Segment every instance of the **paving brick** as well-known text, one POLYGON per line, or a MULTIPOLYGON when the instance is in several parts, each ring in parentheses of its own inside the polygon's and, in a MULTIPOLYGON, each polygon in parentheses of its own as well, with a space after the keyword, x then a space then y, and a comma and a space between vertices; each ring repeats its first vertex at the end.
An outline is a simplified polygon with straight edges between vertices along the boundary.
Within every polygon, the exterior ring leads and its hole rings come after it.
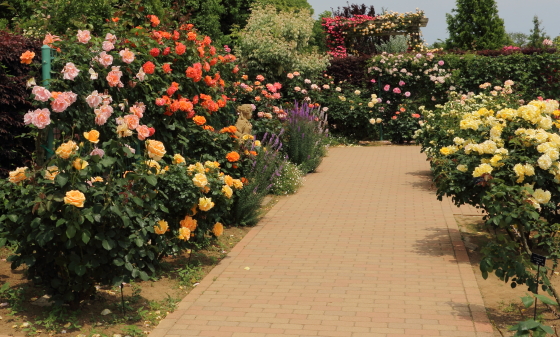
POLYGON ((179 305, 179 310, 164 319, 151 335, 159 337, 175 335, 190 336, 263 337, 288 336, 396 337, 401 336, 490 336, 492 331, 479 290, 454 218, 453 214, 472 215, 481 214, 474 208, 466 206, 456 209, 449 200, 438 201, 431 186, 429 165, 416 146, 332 148, 315 174, 307 175, 305 185, 294 195, 282 198, 230 253, 179 305))

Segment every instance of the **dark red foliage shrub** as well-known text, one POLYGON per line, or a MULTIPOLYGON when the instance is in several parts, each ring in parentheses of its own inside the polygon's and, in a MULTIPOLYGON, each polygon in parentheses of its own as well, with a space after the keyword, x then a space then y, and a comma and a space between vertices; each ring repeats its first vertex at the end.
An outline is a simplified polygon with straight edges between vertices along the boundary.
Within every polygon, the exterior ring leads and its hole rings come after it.
POLYGON ((331 64, 328 68, 327 73, 334 78, 336 83, 339 83, 346 80, 346 82, 354 85, 363 86, 367 81, 366 77, 367 63, 370 57, 365 55, 363 56, 348 56, 344 58, 335 58, 331 60, 331 64))
POLYGON ((31 130, 23 125, 23 113, 32 107, 28 99, 29 93, 26 89, 26 81, 35 64, 40 64, 41 48, 41 43, 7 31, 0 31, 0 148, 0 176, 7 176, 8 172, 16 167, 23 166, 31 160, 31 155, 34 149, 33 139, 18 137, 31 130), (36 55, 31 65, 22 64, 19 56, 28 50, 34 52, 36 55))

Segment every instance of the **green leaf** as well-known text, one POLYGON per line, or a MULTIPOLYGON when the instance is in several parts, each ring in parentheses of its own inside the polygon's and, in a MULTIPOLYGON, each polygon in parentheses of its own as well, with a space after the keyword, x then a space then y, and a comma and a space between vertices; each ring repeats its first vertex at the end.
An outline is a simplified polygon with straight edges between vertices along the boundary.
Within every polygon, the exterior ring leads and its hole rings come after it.
POLYGON ((518 326, 518 330, 523 331, 527 331, 535 328, 539 326, 540 324, 540 323, 532 319, 530 319, 519 323, 518 326))
POLYGON ((75 267, 74 270, 77 275, 80 276, 84 275, 86 271, 86 267, 83 265, 79 265, 75 267))
POLYGON ((115 265, 120 267, 120 266, 124 265, 124 261, 120 258, 117 258, 113 260, 113 262, 115 265))
POLYGON ((90 238, 90 233, 88 231, 84 231, 82 234, 82 240, 86 245, 89 242, 91 237, 90 238))
POLYGON ((10 214, 6 216, 8 217, 7 218, 11 221, 15 223, 17 222, 18 218, 18 216, 14 214, 10 214))
POLYGON ((73 238, 75 236, 76 230, 74 226, 73 225, 69 225, 66 230, 66 234, 69 239, 73 238))
POLYGON ((137 204, 137 205, 142 207, 144 203, 143 202, 140 198, 136 197, 133 197, 132 199, 135 204, 137 204))
POLYGON ((555 333, 553 329, 551 327, 541 324, 539 327, 547 333, 549 334, 553 334, 555 333))
POLYGON ((525 308, 528 308, 532 306, 534 302, 534 298, 531 296, 524 296, 526 297, 521 297, 521 299, 525 308))
POLYGON ((55 226, 58 227, 63 224, 67 222, 66 221, 64 218, 62 218, 57 221, 55 226))
POLYGON ((111 250, 113 247, 106 238, 102 242, 102 244, 103 248, 107 250, 111 250))
POLYGON ((135 240, 135 242, 138 247, 142 247, 143 243, 143 240, 139 237, 138 236, 135 240))
POLYGON ((144 281, 148 281, 149 279, 149 277, 147 273, 143 271, 140 271, 139 276, 140 274, 140 278, 144 281))
POLYGON ((68 175, 64 173, 60 173, 55 177, 55 181, 60 187, 64 187, 68 181, 68 175))
POLYGON ((119 207, 115 205, 114 205, 110 207, 110 210, 117 215, 122 217, 123 215, 119 207))
POLYGON ((535 294, 534 296, 542 302, 546 304, 551 305, 558 306, 558 303, 551 299, 543 295, 535 294))
POLYGON ((157 178, 153 175, 148 175, 147 177, 146 175, 146 180, 150 185, 155 186, 156 186, 157 182, 157 178))

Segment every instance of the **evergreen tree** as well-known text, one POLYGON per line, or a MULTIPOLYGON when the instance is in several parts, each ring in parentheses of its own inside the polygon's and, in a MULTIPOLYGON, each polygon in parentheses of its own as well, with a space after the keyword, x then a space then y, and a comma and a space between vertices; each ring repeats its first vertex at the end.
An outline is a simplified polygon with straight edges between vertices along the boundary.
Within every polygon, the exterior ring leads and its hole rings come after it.
POLYGON ((542 48, 544 44, 542 44, 544 40, 549 38, 549 36, 545 34, 544 28, 540 28, 542 27, 542 21, 540 21, 536 15, 535 15, 533 19, 533 25, 534 25, 533 29, 531 29, 530 33, 531 33, 528 38, 528 45, 529 47, 538 48, 542 48))
POLYGON ((505 29, 503 20, 498 15, 498 11, 497 6, 494 0, 456 0, 456 9, 451 10, 456 15, 446 14, 449 34, 446 44, 448 49, 478 50, 489 49, 499 49, 509 42, 505 29))

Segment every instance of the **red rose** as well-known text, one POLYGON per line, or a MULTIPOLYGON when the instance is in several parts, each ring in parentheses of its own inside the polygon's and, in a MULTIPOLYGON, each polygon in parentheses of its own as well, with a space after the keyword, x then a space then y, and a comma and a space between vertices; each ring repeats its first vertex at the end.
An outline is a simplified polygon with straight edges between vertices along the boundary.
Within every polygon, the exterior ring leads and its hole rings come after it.
POLYGON ((169 48, 171 47, 166 47, 163 51, 163 55, 167 55, 169 54, 171 49, 169 48))
POLYGON ((148 61, 142 66, 145 73, 148 74, 153 74, 155 70, 155 65, 150 61, 148 61))
POLYGON ((149 136, 151 136, 155 134, 155 128, 151 127, 147 129, 149 130, 149 136))
POLYGON ((160 52, 161 51, 157 48, 154 48, 150 50, 150 55, 154 57, 155 57, 159 56, 160 52))

